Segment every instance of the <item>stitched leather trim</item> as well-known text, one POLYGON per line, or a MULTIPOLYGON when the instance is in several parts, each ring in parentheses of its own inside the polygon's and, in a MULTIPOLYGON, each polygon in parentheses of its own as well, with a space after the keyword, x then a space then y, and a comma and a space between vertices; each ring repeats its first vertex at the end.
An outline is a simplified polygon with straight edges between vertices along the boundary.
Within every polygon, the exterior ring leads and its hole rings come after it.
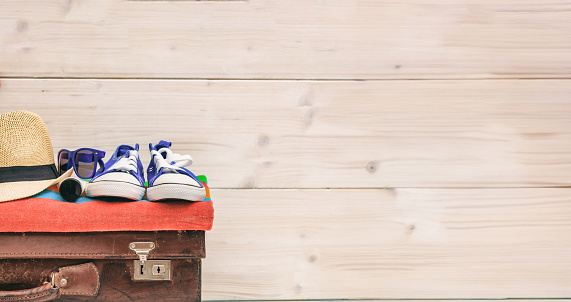
POLYGON ((83 264, 65 267, 60 268, 58 273, 55 274, 55 284, 60 287, 60 293, 63 295, 97 296, 100 286, 100 276, 97 268, 92 262, 83 264), (63 279, 66 280, 65 284, 61 284, 63 279))
MULTIPOLYGON (((38 252, 36 253, 30 252, 28 253, 0 253, 0 256, 36 256, 89 256, 99 256, 104 257, 107 259, 138 259, 137 254, 117 254, 95 253, 44 253, 38 252)), ((201 257, 188 254, 170 254, 154 253, 150 255, 149 259, 161 258, 163 257, 186 258, 203 258, 201 257)))
POLYGON ((0 291, 0 301, 46 301, 54 299, 59 297, 59 288, 53 288, 50 283, 45 285, 38 287, 26 290, 14 291, 0 291))

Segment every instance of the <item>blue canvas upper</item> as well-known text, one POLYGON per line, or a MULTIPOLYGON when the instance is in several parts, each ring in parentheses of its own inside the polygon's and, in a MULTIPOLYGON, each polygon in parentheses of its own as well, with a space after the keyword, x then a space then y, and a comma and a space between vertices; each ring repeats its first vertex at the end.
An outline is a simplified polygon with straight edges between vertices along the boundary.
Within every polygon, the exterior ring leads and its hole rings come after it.
MULTIPOLYGON (((148 186, 151 187, 154 183, 157 178, 165 173, 162 168, 158 170, 155 164, 154 156, 161 156, 166 159, 166 155, 163 151, 163 154, 153 155, 148 166, 147 171, 148 186)), ((158 151, 163 148, 170 148, 173 143, 162 140, 156 145, 149 144, 149 151, 158 151)), ((187 169, 183 167, 178 167, 176 173, 187 175, 193 179, 202 187, 202 183, 198 179, 192 172, 187 169)), ((168 164, 175 164, 175 162, 172 162, 168 164)))
POLYGON ((105 163, 103 171, 98 171, 91 181, 92 182, 99 177, 108 173, 114 172, 121 173, 129 173, 135 177, 139 182, 141 186, 144 186, 144 176, 143 169, 144 169, 139 157, 137 157, 137 171, 126 171, 111 169, 114 164, 121 159, 129 156, 131 151, 139 151, 139 144, 136 144, 134 148, 130 146, 126 145, 122 145, 118 146, 116 150, 110 159, 105 163))

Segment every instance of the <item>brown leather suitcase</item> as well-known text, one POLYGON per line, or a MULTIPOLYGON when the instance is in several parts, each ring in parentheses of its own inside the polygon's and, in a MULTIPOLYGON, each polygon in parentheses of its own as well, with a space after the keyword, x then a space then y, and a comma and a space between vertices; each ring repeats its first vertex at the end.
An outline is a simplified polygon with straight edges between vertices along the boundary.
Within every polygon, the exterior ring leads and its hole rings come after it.
POLYGON ((119 231, 115 232, 42 233, 0 233, 0 301, 197 301, 201 301, 201 259, 205 257, 205 231, 119 231))

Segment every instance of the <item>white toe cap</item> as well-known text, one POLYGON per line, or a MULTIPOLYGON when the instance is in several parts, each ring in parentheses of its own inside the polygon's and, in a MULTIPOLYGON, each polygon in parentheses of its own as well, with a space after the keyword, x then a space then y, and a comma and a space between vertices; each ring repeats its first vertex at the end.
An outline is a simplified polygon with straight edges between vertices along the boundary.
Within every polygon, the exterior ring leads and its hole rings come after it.
POLYGON ((95 179, 93 182, 104 181, 115 181, 131 183, 137 185, 141 185, 137 178, 131 174, 126 172, 112 172, 105 174, 95 179))
POLYGON ((168 173, 170 174, 163 174, 156 179, 153 184, 154 185, 167 184, 165 183, 174 184, 180 184, 189 185, 197 187, 201 187, 201 184, 197 183, 194 179, 186 175, 182 174, 174 174, 168 173))

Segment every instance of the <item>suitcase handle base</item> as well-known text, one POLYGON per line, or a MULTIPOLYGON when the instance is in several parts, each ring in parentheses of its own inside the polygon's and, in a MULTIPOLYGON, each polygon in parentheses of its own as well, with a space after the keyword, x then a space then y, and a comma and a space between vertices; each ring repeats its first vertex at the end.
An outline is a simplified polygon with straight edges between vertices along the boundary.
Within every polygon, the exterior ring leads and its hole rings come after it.
POLYGON ((92 262, 83 264, 59 268, 58 272, 51 273, 51 282, 35 288, 15 291, 0 291, 0 301, 47 301, 59 298, 62 295, 97 296, 100 286, 99 273, 97 268, 92 262))

